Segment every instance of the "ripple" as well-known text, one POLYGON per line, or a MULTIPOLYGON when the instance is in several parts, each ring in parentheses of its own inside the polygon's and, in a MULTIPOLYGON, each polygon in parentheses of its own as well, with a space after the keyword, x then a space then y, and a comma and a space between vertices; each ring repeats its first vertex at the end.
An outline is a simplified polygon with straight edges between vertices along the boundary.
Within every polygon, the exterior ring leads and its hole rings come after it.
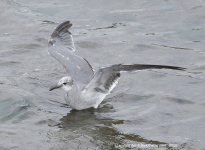
POLYGON ((11 47, 15 49, 14 52, 16 51, 19 52, 19 50, 23 51, 24 52, 28 49, 36 49, 42 46, 38 44, 19 44, 17 45, 12 45, 11 47))
POLYGON ((165 45, 153 44, 154 45, 165 47, 177 49, 189 50, 193 50, 194 49, 188 48, 179 47, 169 46, 165 45))
POLYGON ((171 97, 169 97, 165 98, 174 103, 183 104, 196 104, 193 102, 188 100, 182 99, 171 97))
POLYGON ((4 62, 0 62, 1 65, 4 66, 12 66, 17 65, 22 63, 19 61, 2 61, 4 62))
POLYGON ((54 22, 53 21, 45 20, 44 20, 39 20, 42 21, 42 24, 58 24, 54 22))
POLYGON ((126 26, 126 24, 122 23, 114 23, 110 26, 104 27, 92 29, 87 29, 90 30, 95 30, 108 29, 117 28, 122 26, 126 26))
POLYGON ((1 119, 0 119, 1 121, 5 121, 9 120, 13 118, 20 113, 25 110, 26 110, 29 105, 28 101, 24 100, 21 96, 14 94, 13 94, 6 92, 0 92, 0 115, 1 119))
POLYGON ((91 49, 95 49, 103 47, 102 44, 96 43, 89 41, 80 41, 76 42, 76 45, 82 48, 91 49))

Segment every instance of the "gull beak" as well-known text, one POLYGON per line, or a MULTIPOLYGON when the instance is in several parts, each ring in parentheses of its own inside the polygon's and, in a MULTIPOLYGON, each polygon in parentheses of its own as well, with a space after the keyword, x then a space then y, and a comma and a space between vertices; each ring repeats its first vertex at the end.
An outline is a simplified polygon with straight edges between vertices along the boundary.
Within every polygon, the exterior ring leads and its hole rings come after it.
POLYGON ((62 87, 62 85, 55 85, 53 86, 48 90, 51 91, 58 88, 62 87))

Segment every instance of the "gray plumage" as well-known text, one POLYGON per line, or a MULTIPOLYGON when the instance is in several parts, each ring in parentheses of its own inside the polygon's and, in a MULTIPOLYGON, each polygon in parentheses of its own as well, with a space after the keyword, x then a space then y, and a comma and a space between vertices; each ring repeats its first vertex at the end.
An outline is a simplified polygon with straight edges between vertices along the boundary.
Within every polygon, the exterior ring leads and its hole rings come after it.
POLYGON ((48 44, 48 53, 63 65, 67 71, 69 76, 60 79, 57 85, 51 87, 50 91, 57 88, 63 88, 65 91, 65 95, 64 97, 66 102, 74 109, 80 110, 85 109, 91 107, 97 108, 98 106, 108 94, 110 94, 111 90, 116 86, 117 82, 120 77, 122 72, 129 72, 147 69, 167 69, 182 70, 186 69, 181 67, 158 65, 136 64, 118 64, 112 65, 98 69, 95 74, 92 67, 89 62, 85 59, 81 57, 74 54, 75 49, 73 40, 72 35, 68 29, 73 25, 69 22, 71 21, 66 21, 59 25, 54 31, 49 39, 48 44))

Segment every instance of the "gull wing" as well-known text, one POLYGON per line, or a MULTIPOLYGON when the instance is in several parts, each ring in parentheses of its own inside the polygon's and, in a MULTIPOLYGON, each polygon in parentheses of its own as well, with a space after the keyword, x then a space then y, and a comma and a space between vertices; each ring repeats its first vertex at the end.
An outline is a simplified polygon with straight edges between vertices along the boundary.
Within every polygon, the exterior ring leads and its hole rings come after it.
POLYGON ((84 91, 88 92, 89 90, 91 94, 92 93, 97 93, 95 92, 91 92, 94 90, 98 92, 99 92, 99 94, 105 93, 104 94, 108 95, 112 89, 116 86, 117 82, 117 81, 120 77, 122 72, 128 72, 141 70, 148 69, 168 69, 179 70, 183 70, 186 68, 172 66, 156 65, 137 64, 115 64, 117 65, 112 65, 107 67, 103 67, 99 69, 96 73, 94 77, 89 84, 85 87, 84 91))
POLYGON ((64 66, 68 73, 68 75, 72 77, 75 81, 80 91, 84 89, 84 88, 90 81, 93 78, 94 72, 92 68, 92 67, 87 60, 81 57, 74 54, 73 52, 75 51, 74 42, 71 34, 68 29, 73 25, 69 22, 71 21, 66 21, 59 25, 54 31, 49 39, 48 44, 48 53, 53 57, 60 63, 64 66))

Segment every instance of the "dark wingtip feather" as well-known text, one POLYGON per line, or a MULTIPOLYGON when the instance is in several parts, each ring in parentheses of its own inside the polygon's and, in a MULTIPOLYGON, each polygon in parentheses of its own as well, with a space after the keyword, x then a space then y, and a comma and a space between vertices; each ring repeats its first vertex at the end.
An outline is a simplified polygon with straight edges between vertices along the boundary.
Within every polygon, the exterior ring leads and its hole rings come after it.
POLYGON ((54 38, 55 36, 68 29, 74 24, 70 23, 70 21, 66 21, 62 23, 54 30, 54 31, 51 36, 50 39, 54 38))
POLYGON ((185 71, 186 69, 187 68, 173 66, 169 66, 159 65, 154 66, 156 65, 153 65, 153 69, 169 69, 178 70, 185 71))
POLYGON ((169 69, 178 70, 185 71, 186 69, 186 68, 174 66, 158 65, 141 64, 118 64, 116 65, 112 65, 111 68, 112 66, 114 70, 119 71, 134 71, 138 70, 153 69, 169 69))

